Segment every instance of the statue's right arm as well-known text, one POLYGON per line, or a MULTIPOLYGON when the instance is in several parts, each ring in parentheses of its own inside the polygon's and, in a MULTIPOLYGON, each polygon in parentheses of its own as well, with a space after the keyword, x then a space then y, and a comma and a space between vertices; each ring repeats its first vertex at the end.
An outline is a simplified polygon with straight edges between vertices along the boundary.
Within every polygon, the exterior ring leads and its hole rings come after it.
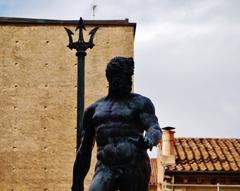
POLYGON ((84 133, 81 145, 78 150, 76 158, 73 169, 73 178, 72 191, 83 191, 83 185, 84 179, 88 172, 90 167, 92 149, 94 145, 94 128, 92 124, 92 116, 94 111, 94 107, 90 107, 85 110, 83 118, 83 125, 84 133))

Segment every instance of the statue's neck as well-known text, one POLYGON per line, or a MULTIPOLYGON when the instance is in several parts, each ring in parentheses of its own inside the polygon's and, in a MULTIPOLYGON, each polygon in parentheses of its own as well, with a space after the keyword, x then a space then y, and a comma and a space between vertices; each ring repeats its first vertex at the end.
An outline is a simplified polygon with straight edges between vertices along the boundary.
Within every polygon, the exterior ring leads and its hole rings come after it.
POLYGON ((122 99, 126 98, 130 96, 130 92, 126 92, 122 91, 118 90, 120 91, 116 90, 111 90, 110 86, 109 88, 107 97, 114 99, 122 99))

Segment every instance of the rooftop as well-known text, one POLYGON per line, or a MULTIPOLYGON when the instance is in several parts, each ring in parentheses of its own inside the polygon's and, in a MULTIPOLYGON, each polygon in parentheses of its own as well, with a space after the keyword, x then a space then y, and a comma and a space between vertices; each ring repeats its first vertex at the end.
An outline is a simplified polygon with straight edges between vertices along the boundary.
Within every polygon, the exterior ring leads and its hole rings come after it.
MULTIPOLYGON (((223 174, 240 174, 240 139, 230 138, 175 138, 174 142, 176 161, 176 166, 168 166, 166 170, 166 174, 172 174, 176 173, 180 174, 189 173, 201 173, 210 174, 214 173, 223 174)), ((151 159, 151 164, 152 172, 150 180, 150 186, 157 186, 157 159, 151 159)))
MULTIPOLYGON (((77 20, 65 20, 45 19, 27 18, 7 17, 0 17, 0 25, 21 25, 25 26, 38 25, 65 25, 63 26, 70 25, 77 25, 79 21, 77 20)), ((129 26, 133 27, 134 31, 134 35, 135 35, 136 27, 136 23, 129 22, 129 19, 126 19, 122 20, 84 20, 85 25, 90 26, 100 26, 98 27, 105 26, 129 26)))
MULTIPOLYGON (((74 25, 78 24, 79 21, 77 20, 64 20, 46 19, 27 18, 8 17, 0 17, 0 23, 1 25, 6 24, 15 24, 13 25, 22 24, 30 24, 41 25, 45 24, 52 25, 74 25)), ((97 25, 124 26, 133 26, 134 28, 136 27, 136 23, 130 23, 128 19, 123 19, 125 20, 84 20, 84 23, 87 25, 97 25)))
POLYGON ((176 166, 167 168, 170 171, 193 171, 210 172, 214 171, 215 172, 240 172, 240 139, 231 139, 223 138, 225 139, 215 138, 175 138, 174 146, 175 145, 176 166))

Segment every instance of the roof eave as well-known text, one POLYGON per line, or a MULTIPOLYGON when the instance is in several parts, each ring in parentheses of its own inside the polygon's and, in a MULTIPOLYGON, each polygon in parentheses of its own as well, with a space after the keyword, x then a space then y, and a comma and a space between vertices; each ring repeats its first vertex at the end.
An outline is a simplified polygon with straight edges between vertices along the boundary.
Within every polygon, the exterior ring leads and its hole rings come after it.
POLYGON ((164 172, 168 175, 231 175, 235 176, 233 175, 238 175, 238 176, 240 175, 240 171, 181 171, 171 170, 167 170, 164 172))
MULTIPOLYGON (((77 20, 63 20, 45 19, 27 18, 8 17, 0 17, 0 25, 77 25, 79 21, 77 20)), ((136 27, 136 23, 133 23, 129 22, 129 19, 126 19, 122 20, 84 20, 84 22, 86 25, 103 26, 130 26, 134 28, 134 34, 135 36, 136 27)))

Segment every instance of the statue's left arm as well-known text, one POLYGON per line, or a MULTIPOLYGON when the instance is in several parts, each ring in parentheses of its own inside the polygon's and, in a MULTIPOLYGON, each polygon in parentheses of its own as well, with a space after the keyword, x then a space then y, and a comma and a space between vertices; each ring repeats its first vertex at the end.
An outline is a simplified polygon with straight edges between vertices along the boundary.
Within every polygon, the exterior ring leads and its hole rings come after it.
POLYGON ((94 109, 93 105, 84 111, 83 120, 83 125, 84 133, 81 145, 79 148, 77 152, 76 159, 74 163, 73 172, 73 176, 72 191, 82 191, 84 190, 83 185, 85 177, 89 171, 91 159, 92 149, 94 145, 95 140, 94 136, 95 138, 94 128, 92 124, 92 117, 94 109))
POLYGON ((155 114, 155 109, 153 104, 150 99, 146 98, 146 99, 142 107, 142 109, 140 113, 140 119, 144 129, 146 131, 145 135, 144 140, 148 146, 149 149, 153 148, 152 147, 157 145, 160 141, 162 134, 162 133, 161 129, 159 125, 157 116, 155 114))

